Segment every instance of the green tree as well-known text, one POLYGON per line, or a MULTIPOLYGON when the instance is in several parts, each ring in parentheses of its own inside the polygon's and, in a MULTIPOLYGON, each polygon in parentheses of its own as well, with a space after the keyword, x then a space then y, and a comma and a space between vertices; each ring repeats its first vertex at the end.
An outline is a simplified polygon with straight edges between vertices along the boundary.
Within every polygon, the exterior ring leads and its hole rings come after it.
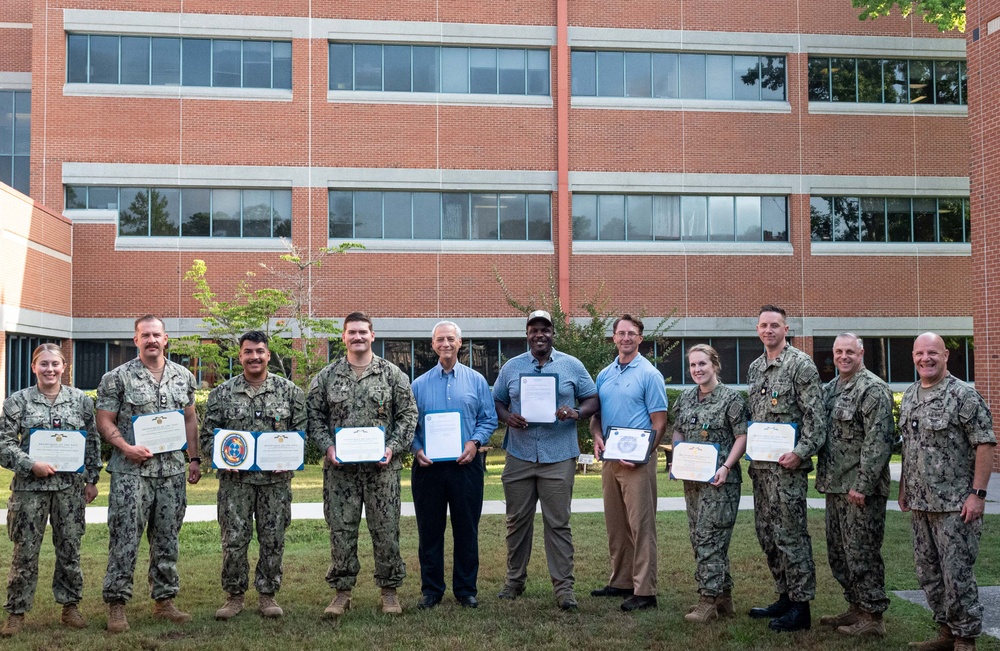
POLYGON ((961 32, 965 32, 966 20, 966 5, 965 0, 915 0, 911 2, 901 2, 894 0, 852 0, 852 7, 862 9, 859 18, 863 20, 873 19, 883 16, 888 16, 894 8, 898 8, 902 16, 906 17, 915 11, 922 13, 924 21, 935 26, 941 31, 947 31, 955 29, 961 32))

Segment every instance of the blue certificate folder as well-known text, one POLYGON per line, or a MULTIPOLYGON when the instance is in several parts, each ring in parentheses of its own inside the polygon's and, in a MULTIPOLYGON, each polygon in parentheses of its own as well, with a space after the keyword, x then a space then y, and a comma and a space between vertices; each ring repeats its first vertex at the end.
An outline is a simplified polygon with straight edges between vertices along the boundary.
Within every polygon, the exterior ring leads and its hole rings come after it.
POLYGON ((455 461, 464 451, 464 444, 461 433, 461 412, 453 410, 437 410, 435 411, 429 411, 424 414, 423 430, 424 438, 423 442, 425 455, 433 462, 448 461, 455 461), (436 453, 441 452, 440 456, 433 456, 428 451, 428 417, 441 414, 454 414, 458 416, 459 432, 459 436, 457 449, 447 452, 443 452, 436 447, 431 452, 436 453))
MULTIPOLYGON (((706 446, 714 449, 715 469, 713 472, 712 476, 705 479, 690 479, 684 478, 684 480, 692 481, 711 482, 714 477, 714 473, 718 471, 718 455, 720 448, 718 443, 701 442, 691 441, 683 441, 677 443, 682 443, 692 445, 706 446)), ((679 479, 675 477, 671 467, 671 471, 669 475, 670 479, 679 479)), ((676 451, 676 445, 675 447, 675 453, 676 451)))
MULTIPOLYGON (((212 460, 212 468, 224 470, 232 470, 243 463, 248 450, 245 441, 240 440, 242 434, 249 434, 255 442, 265 432, 261 431, 241 432, 216 427, 213 434, 217 435, 223 431, 231 431, 234 435, 231 441, 223 441, 223 456, 232 460, 232 467, 226 466, 219 466, 215 461, 214 454, 212 460)), ((256 452, 258 448, 255 443, 253 447, 254 460, 252 465, 245 471, 250 472, 258 472, 262 471, 257 462, 256 452)), ((280 433, 300 437, 305 443, 306 435, 305 431, 288 431, 280 433)), ((304 469, 304 463, 297 467, 286 469, 291 471, 304 469)))
POLYGON ((774 426, 791 427, 793 430, 793 437, 792 448, 797 444, 799 436, 799 425, 796 423, 776 423, 753 421, 748 422, 748 433, 747 450, 744 458, 749 461, 756 461, 777 462, 777 457, 773 458, 766 458, 762 457, 758 454, 756 459, 751 456, 751 443, 749 434, 749 430, 755 426, 774 426))
MULTIPOLYGON (((339 463, 345 464, 368 463, 376 463, 385 461, 386 458, 383 451, 383 456, 379 459, 372 459, 357 461, 345 461, 338 454, 336 458, 339 463)), ((343 429, 352 429, 348 428, 336 427, 334 433, 336 442, 336 435, 343 429)), ((385 429, 383 426, 376 426, 377 429, 382 430, 384 437, 385 429)))
MULTIPOLYGON (((87 435, 87 431, 81 430, 52 430, 44 428, 35 428, 29 430, 29 439, 35 436, 36 432, 41 436, 50 436, 54 437, 59 435, 72 436, 78 436, 84 438, 84 447, 87 435)), ((85 459, 85 452, 84 459, 81 460, 81 465, 77 468, 73 470, 66 470, 62 472, 71 472, 79 474, 83 473, 85 469, 84 461, 85 459)))

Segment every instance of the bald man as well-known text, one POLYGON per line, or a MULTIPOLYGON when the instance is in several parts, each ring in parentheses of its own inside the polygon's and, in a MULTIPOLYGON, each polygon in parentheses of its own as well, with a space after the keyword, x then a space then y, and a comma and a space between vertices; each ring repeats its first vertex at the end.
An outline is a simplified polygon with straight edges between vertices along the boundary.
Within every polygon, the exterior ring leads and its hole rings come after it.
POLYGON ((996 443, 990 410, 975 389, 950 375, 947 369, 948 350, 941 336, 926 332, 915 339, 912 355, 919 379, 904 392, 900 413, 900 426, 903 436, 903 466, 898 500, 901 511, 911 511, 916 573, 939 628, 936 639, 909 645, 920 651, 950 650, 963 651, 976 648, 976 639, 981 633, 983 608, 978 599, 978 589, 973 569, 976 561, 982 529, 987 484, 991 470, 993 449, 996 443))

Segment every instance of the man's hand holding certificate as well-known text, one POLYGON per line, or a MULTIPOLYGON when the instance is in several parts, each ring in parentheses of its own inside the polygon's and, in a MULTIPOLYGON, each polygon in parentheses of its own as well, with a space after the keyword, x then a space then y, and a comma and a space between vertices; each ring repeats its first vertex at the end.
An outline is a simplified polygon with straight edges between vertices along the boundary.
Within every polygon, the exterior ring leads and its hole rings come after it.
POLYGON ((57 472, 65 472, 82 473, 84 469, 84 463, 86 443, 86 432, 73 430, 46 430, 37 429, 29 431, 30 438, 28 456, 36 463, 50 464, 57 472))
POLYGON ((381 462, 386 455, 385 432, 381 427, 349 427, 345 428, 338 428, 335 433, 336 462, 341 463, 354 463, 381 462))
POLYGON ((152 454, 157 454, 187 449, 187 435, 183 409, 137 416, 133 416, 133 427, 135 446, 147 448, 152 454))
POLYGON ((747 436, 746 459, 753 461, 760 461, 777 462, 782 455, 792 451, 796 444, 797 428, 796 424, 782 423, 752 422, 748 428, 747 436))

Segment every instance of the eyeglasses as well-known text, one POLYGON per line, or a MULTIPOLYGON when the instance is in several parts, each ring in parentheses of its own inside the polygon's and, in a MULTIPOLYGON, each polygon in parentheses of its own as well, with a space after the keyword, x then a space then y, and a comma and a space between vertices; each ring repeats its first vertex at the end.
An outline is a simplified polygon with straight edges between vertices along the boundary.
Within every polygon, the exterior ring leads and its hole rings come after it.
POLYGON ((630 338, 631 339, 637 338, 641 336, 639 333, 631 332, 616 332, 614 336, 624 339, 630 338))

